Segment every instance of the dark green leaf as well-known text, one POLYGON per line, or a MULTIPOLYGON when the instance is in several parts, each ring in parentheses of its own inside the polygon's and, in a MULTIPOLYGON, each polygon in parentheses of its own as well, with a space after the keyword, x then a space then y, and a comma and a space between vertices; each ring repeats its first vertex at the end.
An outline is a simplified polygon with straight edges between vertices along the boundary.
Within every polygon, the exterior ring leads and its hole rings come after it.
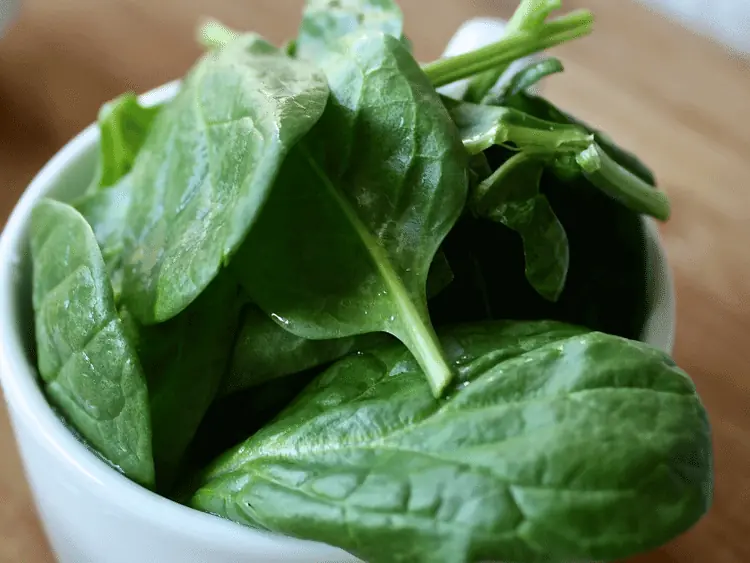
POLYGON ((339 50, 342 38, 356 32, 381 32, 401 40, 403 31, 403 15, 397 3, 393 0, 306 0, 302 21, 297 42, 296 54, 302 58, 318 61, 323 56, 330 52, 339 50))
POLYGON ((476 154, 494 145, 512 145, 525 151, 538 153, 577 152, 583 150, 591 144, 593 137, 576 125, 554 123, 514 109, 496 106, 480 105, 454 101, 447 98, 443 98, 460 133, 464 145, 471 154, 476 154))
MULTIPOLYGON (((478 215, 501 223, 517 232, 521 236, 525 255, 525 274, 529 282, 540 295, 551 301, 556 301, 564 289, 569 263, 569 249, 566 233, 545 196, 539 192, 539 185, 545 162, 528 157, 525 153, 518 153, 507 161, 479 186, 474 195, 472 207, 478 215)), ((502 256, 498 254, 498 260, 502 260, 502 256)))
POLYGON ((172 487, 184 455, 210 405, 216 396, 229 365, 239 318, 240 304, 236 282, 225 274, 219 276, 186 310, 168 322, 152 326, 140 327, 138 352, 148 382, 153 432, 153 448, 158 488, 167 492, 172 487))
POLYGON ((454 126, 433 87, 403 45, 391 36, 371 35, 353 40, 346 55, 327 57, 325 68, 333 96, 320 123, 302 145, 291 153, 267 204, 232 265, 254 301, 293 334, 313 339, 335 338, 386 330, 406 343, 423 365, 437 393, 451 377, 451 369, 445 364, 427 315, 425 291, 428 272, 438 247, 464 208, 467 186, 466 155, 454 126))
POLYGON ((222 395, 228 394, 259 385, 269 380, 313 368, 330 362, 355 351, 365 349, 389 339, 384 334, 372 334, 324 340, 311 340, 297 336, 281 327, 256 306, 250 304, 244 312, 242 324, 232 358, 231 366, 222 390, 222 395))
POLYGON ((154 485, 154 470, 151 451, 151 427, 146 384, 134 346, 127 336, 116 310, 112 291, 102 256, 91 228, 75 209, 65 204, 43 199, 33 210, 31 228, 31 246, 33 262, 33 293, 38 365, 49 399, 72 425, 101 455, 126 476, 148 487, 154 485))
MULTIPOLYGON (((641 218, 601 192, 581 176, 571 181, 561 181, 548 170, 542 176, 541 193, 546 196, 566 233, 570 250, 570 261, 564 290, 557 302, 551 302, 541 297, 528 282, 524 274, 525 260, 523 242, 515 232, 501 224, 465 215, 451 232, 442 245, 454 273, 454 281, 429 303, 431 317, 436 327, 446 323, 469 322, 484 319, 552 319, 583 325, 589 328, 633 339, 640 338, 647 312, 646 259, 645 234, 641 218)), ((491 154, 494 167, 495 154, 491 154)))
POLYGON ((452 330, 443 337, 444 347, 459 366, 460 378, 451 394, 443 400, 434 399, 417 363, 401 345, 392 345, 341 360, 312 383, 275 421, 210 466, 190 505, 251 526, 337 545, 372 563, 397 561, 448 563, 459 561, 510 561, 514 562, 616 560, 659 546, 692 526, 710 507, 713 481, 709 423, 691 380, 666 355, 642 344, 553 322, 476 325, 452 330))
POLYGON ((147 107, 141 106, 134 93, 126 93, 102 106, 99 115, 100 144, 99 149, 99 161, 95 179, 90 190, 95 192, 97 188, 111 186, 119 182, 131 169, 136 157, 148 134, 155 118, 161 110, 161 106, 147 107))
POLYGON ((142 324, 166 321, 187 307, 214 278, 244 239, 266 198, 288 151, 320 117, 329 96, 324 77, 308 64, 295 61, 255 36, 242 36, 224 48, 206 55, 190 73, 176 97, 160 113, 131 173, 133 192, 124 238, 124 268, 123 301, 142 324))
MULTIPOLYGON (((229 394, 256 386, 266 381, 320 366, 356 351, 364 350, 374 345, 388 341, 389 337, 381 333, 374 333, 342 338, 319 340, 311 340, 294 335, 272 320, 256 306, 251 304, 245 310, 241 329, 234 349, 231 368, 223 386, 222 394, 229 394)), ((438 252, 431 266, 427 284, 427 292, 428 298, 436 295, 452 282, 453 274, 443 252, 438 252)))

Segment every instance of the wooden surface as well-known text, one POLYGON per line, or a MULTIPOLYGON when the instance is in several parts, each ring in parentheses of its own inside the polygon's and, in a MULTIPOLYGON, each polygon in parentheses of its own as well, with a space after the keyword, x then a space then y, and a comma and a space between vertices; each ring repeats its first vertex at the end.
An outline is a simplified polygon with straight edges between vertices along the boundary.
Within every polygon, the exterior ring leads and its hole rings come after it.
MULTIPOLYGON (((750 146, 750 64, 624 0, 566 0, 566 7, 591 7, 598 16, 595 36, 559 49, 568 71, 547 81, 547 95, 567 109, 609 132, 615 139, 638 152, 654 169, 673 202, 673 218, 664 229, 666 246, 675 272, 678 298, 677 362, 693 376, 708 408, 713 425, 716 457, 715 503, 709 515, 690 532, 656 552, 633 560, 642 563, 744 563, 750 561, 750 382, 747 354, 750 343, 750 146)), ((258 30, 277 43, 293 35, 298 19, 300 0, 97 0, 25 0, 25 10, 14 29, 0 43, 0 214, 6 215, 33 174, 72 135, 93 120, 101 103, 125 90, 143 91, 183 74, 199 52, 192 39, 196 18, 210 14, 235 27, 258 30)), ((4 413, 0 409, 0 563, 47 563, 52 561, 35 516, 4 413)), ((462 20, 475 15, 508 15, 512 0, 431 0, 427 17, 428 0, 402 0, 409 28, 420 61, 434 58, 462 20)))

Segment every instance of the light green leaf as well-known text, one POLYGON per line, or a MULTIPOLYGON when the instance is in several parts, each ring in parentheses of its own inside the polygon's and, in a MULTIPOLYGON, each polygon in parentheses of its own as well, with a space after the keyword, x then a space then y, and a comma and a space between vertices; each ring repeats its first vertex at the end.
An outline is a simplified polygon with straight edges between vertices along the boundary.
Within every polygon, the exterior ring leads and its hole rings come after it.
POLYGON ((307 59, 317 61, 331 51, 340 50, 340 43, 343 38, 355 32, 381 32, 399 39, 403 38, 403 15, 397 3, 393 0, 306 0, 303 17, 295 50, 295 55, 307 59))
POLYGON ((166 321, 185 309, 212 280, 235 252, 256 219, 289 149, 317 122, 326 104, 328 92, 324 77, 308 64, 295 61, 257 37, 247 35, 240 37, 222 49, 205 55, 185 80, 179 93, 160 113, 131 173, 133 192, 125 229, 123 262, 124 268, 123 302, 142 324, 166 321))
POLYGON ((43 200, 32 210, 31 245, 33 264, 33 295, 38 365, 50 402, 57 407, 80 435, 117 469, 135 481, 151 488, 154 483, 154 469, 151 450, 151 427, 146 384, 134 346, 126 334, 115 307, 112 291, 102 256, 91 228, 77 211, 68 205, 50 200, 43 200))

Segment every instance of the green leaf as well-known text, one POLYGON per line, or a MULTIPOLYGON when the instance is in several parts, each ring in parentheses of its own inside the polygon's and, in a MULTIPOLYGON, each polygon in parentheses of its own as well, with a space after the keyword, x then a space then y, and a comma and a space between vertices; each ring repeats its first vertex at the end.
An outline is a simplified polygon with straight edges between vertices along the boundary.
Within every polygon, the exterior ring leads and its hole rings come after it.
POLYGON ((99 161, 94 181, 89 191, 95 191, 99 188, 115 185, 131 170, 136 157, 148 134, 156 117, 161 110, 161 106, 147 107, 140 105, 135 94, 127 93, 103 105, 100 111, 98 120, 100 133, 99 156, 99 161))
POLYGON ((262 384, 267 381, 299 372, 325 364, 358 350, 362 350, 387 340, 387 336, 380 334, 371 334, 324 340, 312 340, 294 335, 280 326, 255 305, 251 305, 244 311, 242 324, 232 356, 231 366, 221 392, 222 396, 262 384))
POLYGON ((322 57, 330 52, 339 50, 341 39, 356 32, 381 32, 399 39, 403 39, 403 15, 397 3, 393 0, 306 0, 302 21, 296 46, 296 54, 301 58, 318 61, 322 57))
MULTIPOLYGON (((542 298, 529 283, 525 275, 525 257, 521 236, 500 223, 466 214, 451 231, 441 246, 451 265, 455 280, 428 304, 434 326, 487 319, 543 320, 551 319, 582 325, 592 329, 634 339, 640 339, 647 314, 647 259, 642 218, 592 186, 581 174, 575 180, 563 181, 550 171, 544 171, 540 186, 542 194, 548 199, 568 238, 570 263, 563 292, 555 303, 542 298)), ((507 156, 498 163, 493 150, 488 152, 494 167, 500 166, 507 156)))
POLYGON ((578 152, 588 147, 594 138, 578 126, 554 123, 511 108, 465 103, 443 98, 460 133, 464 145, 471 154, 476 154, 496 145, 506 146, 511 144, 520 149, 529 152, 552 154, 570 152, 578 152))
POLYGON ((472 207, 478 215, 501 223, 517 232, 522 238, 525 257, 525 274, 529 282, 540 295, 551 301, 557 301, 564 288, 569 265, 569 248, 565 230, 555 214, 548 200, 538 189, 545 162, 528 157, 525 153, 518 153, 507 161, 476 189, 472 207))
POLYGON ((102 256, 91 228, 77 211, 68 205, 50 200, 42 200, 33 210, 31 224, 31 247, 33 263, 33 294, 38 366, 49 399, 84 439, 118 470, 142 485, 152 487, 154 483, 154 470, 151 451, 151 427, 146 384, 134 346, 127 336, 115 307, 112 291, 102 256))
POLYGON ((289 149, 309 130, 322 114, 328 95, 324 77, 308 64, 290 58, 259 38, 242 36, 222 49, 206 55, 190 73, 176 97, 160 113, 131 173, 133 192, 124 235, 124 265, 123 302, 142 324, 151 324, 168 320, 187 307, 212 280, 235 252, 256 219, 289 149))
MULTIPOLYGON (((365 350, 377 344, 389 341, 389 337, 379 332, 349 337, 320 340, 312 340, 294 335, 275 322, 258 307, 251 304, 245 310, 241 327, 233 353, 231 367, 222 387, 222 395, 238 392, 274 379, 320 366, 357 351, 365 350)), ((438 251, 431 266, 427 284, 427 298, 438 294, 453 281, 453 273, 443 252, 438 251)))
POLYGON ((123 272, 122 268, 123 234, 126 227, 126 218, 132 195, 132 186, 129 175, 125 175, 113 186, 105 190, 99 190, 85 195, 75 204, 75 208, 81 213, 92 228, 104 259, 108 275, 113 286, 115 302, 119 302, 122 289, 122 282, 123 272))
POLYGON ((353 40, 346 55, 328 57, 325 68, 333 96, 320 123, 299 148, 291 153, 267 204, 232 265, 254 302, 294 334, 311 339, 336 338, 377 331, 387 331, 405 342, 423 365, 436 393, 445 386, 452 372, 445 363, 427 314, 425 291, 428 272, 438 247, 464 208, 467 188, 467 158, 452 121, 431 85, 404 46, 391 36, 371 35, 353 40))
POLYGON ((139 328, 139 342, 138 351, 148 383, 153 431, 153 449, 159 491, 169 491, 178 475, 183 458, 205 414, 216 396, 229 365, 239 319, 240 299, 236 282, 225 274, 219 276, 186 310, 166 323, 139 328))
POLYGON ((327 370, 269 425, 209 467, 189 505, 250 526, 336 545, 371 563, 398 561, 453 563, 457 561, 511 561, 515 562, 617 560, 660 546, 695 524, 711 504, 713 479, 710 431, 706 413, 688 376, 664 354, 640 343, 553 322, 472 325, 450 330, 443 339, 445 349, 459 366, 460 377, 449 397, 434 399, 418 365, 404 348, 396 344, 345 358, 327 370))

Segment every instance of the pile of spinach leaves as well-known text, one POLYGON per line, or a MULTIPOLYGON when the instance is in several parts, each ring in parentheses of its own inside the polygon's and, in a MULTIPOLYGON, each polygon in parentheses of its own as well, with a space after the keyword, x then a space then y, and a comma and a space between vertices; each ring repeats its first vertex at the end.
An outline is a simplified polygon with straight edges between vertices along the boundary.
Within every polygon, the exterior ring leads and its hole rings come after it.
POLYGON ((668 219, 669 203, 646 166, 603 134, 527 90, 544 77, 564 70, 561 61, 549 58, 518 66, 523 57, 589 33, 592 14, 581 10, 552 20, 560 0, 523 0, 501 41, 469 53, 420 66, 411 53, 400 10, 393 0, 307 0, 298 37, 282 48, 212 21, 201 29, 206 53, 188 73, 173 101, 146 108, 130 93, 107 104, 100 113, 101 142, 98 169, 84 196, 71 204, 45 199, 32 212, 31 239, 38 366, 50 402, 86 442, 126 477, 190 506, 261 529, 337 545, 368 561, 461 562, 496 560, 526 562, 619 559, 660 545, 693 525, 711 505, 713 479, 710 426, 691 379, 663 353, 637 341, 645 319, 645 247, 641 216, 668 219), (439 86, 469 78, 463 100, 440 95, 439 86))

